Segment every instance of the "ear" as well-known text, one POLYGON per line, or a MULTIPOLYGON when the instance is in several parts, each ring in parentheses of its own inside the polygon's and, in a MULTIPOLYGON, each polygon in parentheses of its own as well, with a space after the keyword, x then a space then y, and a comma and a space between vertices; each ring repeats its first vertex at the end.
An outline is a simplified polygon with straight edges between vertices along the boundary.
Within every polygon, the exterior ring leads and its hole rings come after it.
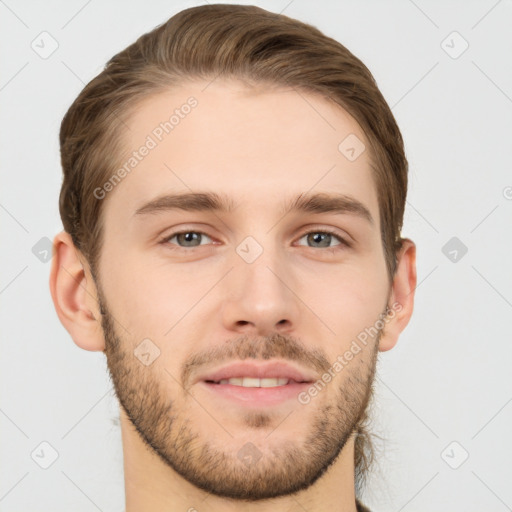
POLYGON ((417 281, 416 266, 416 245, 409 239, 403 239, 402 246, 397 256, 397 267, 393 281, 388 302, 388 306, 390 311, 379 342, 379 351, 383 352, 389 350, 395 346, 398 340, 400 334, 405 328, 409 322, 413 311, 415 290, 417 281))
POLYGON ((69 234, 64 231, 55 236, 53 243, 53 252, 52 265, 50 277, 50 289, 53 302, 58 316, 62 324, 71 336, 77 346, 85 350, 94 351, 102 351, 106 348, 101 323, 100 309, 97 298, 97 290, 85 258, 75 247, 69 234))

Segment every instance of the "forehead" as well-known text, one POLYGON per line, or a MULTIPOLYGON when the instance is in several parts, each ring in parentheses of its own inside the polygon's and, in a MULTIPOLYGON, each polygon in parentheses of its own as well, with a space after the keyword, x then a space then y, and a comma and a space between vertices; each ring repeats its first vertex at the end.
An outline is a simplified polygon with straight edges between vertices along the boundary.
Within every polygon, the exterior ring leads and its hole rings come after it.
POLYGON ((294 89, 250 87, 238 80, 217 80, 210 82, 189 82, 147 98, 137 104, 128 120, 123 139, 126 150, 118 167, 126 169, 109 194, 105 210, 106 219, 113 214, 118 222, 125 221, 146 203, 164 194, 209 190, 231 198, 238 204, 268 212, 275 208, 281 212, 283 203, 299 194, 328 192, 350 195, 364 204, 378 223, 378 203, 370 165, 370 156, 365 136, 356 121, 340 107, 318 95, 294 89))

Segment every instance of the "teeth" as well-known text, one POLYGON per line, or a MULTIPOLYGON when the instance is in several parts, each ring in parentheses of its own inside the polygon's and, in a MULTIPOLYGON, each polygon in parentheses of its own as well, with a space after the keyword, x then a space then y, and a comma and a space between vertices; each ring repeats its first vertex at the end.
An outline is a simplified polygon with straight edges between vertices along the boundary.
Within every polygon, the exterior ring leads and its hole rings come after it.
POLYGON ((289 379, 285 378, 261 378, 263 379, 248 377, 244 377, 240 378, 236 378, 224 379, 220 380, 220 384, 228 384, 237 386, 248 387, 273 387, 282 386, 288 384, 289 379))
MULTIPOLYGON (((239 386, 248 387, 261 387, 260 384, 260 379, 258 378, 244 377, 241 383, 239 384, 234 384, 239 386)), ((238 383, 241 379, 235 379, 238 383)), ((231 380, 230 378, 230 383, 232 383, 231 380)))
POLYGON ((264 379, 260 379, 260 387, 273 387, 280 386, 288 384, 288 379, 284 378, 262 378, 264 379))

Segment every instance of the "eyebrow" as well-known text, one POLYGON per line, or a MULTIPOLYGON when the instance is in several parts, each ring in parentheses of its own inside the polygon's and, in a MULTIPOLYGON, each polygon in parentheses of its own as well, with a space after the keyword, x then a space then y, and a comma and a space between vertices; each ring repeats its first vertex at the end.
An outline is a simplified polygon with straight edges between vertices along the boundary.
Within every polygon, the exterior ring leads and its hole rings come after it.
MULTIPOLYGON (((167 194, 156 198, 148 202, 136 210, 134 216, 154 214, 171 210, 224 212, 228 213, 234 211, 238 206, 230 197, 212 192, 191 192, 178 194, 167 194)), ((369 224, 374 225, 374 220, 368 208, 362 203, 353 197, 345 194, 317 193, 304 193, 282 204, 281 214, 285 215, 289 212, 300 212, 316 214, 328 213, 337 214, 351 214, 366 220, 369 224)))

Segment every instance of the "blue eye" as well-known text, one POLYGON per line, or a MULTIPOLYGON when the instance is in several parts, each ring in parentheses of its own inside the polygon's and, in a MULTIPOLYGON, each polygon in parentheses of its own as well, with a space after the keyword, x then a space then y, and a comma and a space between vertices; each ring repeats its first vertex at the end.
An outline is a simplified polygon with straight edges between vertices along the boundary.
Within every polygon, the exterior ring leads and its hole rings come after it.
POLYGON ((340 245, 345 246, 350 246, 345 240, 335 233, 331 231, 325 231, 315 230, 302 234, 301 239, 307 236, 307 243, 320 244, 322 245, 312 248, 332 248, 340 245), (340 242, 332 246, 330 244, 333 240, 333 238, 340 242))
MULTIPOLYGON (((336 250, 336 248, 351 247, 349 243, 335 232, 327 230, 313 230, 303 234, 299 239, 300 240, 306 237, 308 246, 312 248, 327 249, 336 250), (334 241, 338 241, 333 245, 330 244, 334 241), (319 244, 317 245, 310 245, 308 244, 319 244)), ((177 232, 167 236, 160 243, 167 244, 176 245, 180 248, 184 249, 197 247, 203 245, 207 245, 207 243, 201 243, 205 237, 211 241, 211 237, 202 232, 189 230, 191 231, 185 231, 177 232)))
POLYGON ((164 242, 171 242, 175 237, 179 246, 182 247, 196 247, 200 245, 205 245, 197 242, 201 239, 199 238, 205 236, 211 240, 211 238, 207 235, 203 233, 199 232, 191 231, 184 231, 182 232, 175 233, 165 238, 164 242), (180 243, 184 243, 186 245, 181 246, 180 243))

